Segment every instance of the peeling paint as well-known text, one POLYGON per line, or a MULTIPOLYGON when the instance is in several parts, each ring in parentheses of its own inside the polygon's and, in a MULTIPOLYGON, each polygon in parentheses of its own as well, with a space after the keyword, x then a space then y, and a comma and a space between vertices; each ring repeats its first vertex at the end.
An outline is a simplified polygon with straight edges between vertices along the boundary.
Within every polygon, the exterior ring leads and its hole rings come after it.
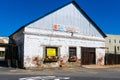
POLYGON ((99 55, 98 57, 97 55, 97 64, 99 65, 103 65, 104 59, 103 55, 99 55))
POLYGON ((43 59, 38 56, 34 56, 30 57, 31 56, 26 56, 25 59, 24 64, 25 62, 25 67, 38 67, 42 65, 43 63, 43 59))
POLYGON ((77 60, 76 63, 77 61, 77 66, 81 66, 81 59, 77 59, 77 60))
POLYGON ((68 60, 68 56, 66 55, 65 55, 61 58, 60 59, 60 67, 61 67, 66 64, 67 64, 68 60))
POLYGON ((34 64, 36 66, 40 66, 41 64, 41 58, 38 56, 33 56, 32 59, 32 64, 34 64))
POLYGON ((24 64, 27 65, 31 62, 31 58, 28 56, 26 56, 24 60, 25 61, 24 64))

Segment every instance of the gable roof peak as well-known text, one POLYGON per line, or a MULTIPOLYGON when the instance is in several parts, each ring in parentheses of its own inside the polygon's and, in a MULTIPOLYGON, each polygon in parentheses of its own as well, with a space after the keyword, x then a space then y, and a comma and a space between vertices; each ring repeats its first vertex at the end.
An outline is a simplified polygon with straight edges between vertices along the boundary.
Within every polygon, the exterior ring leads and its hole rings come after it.
POLYGON ((15 33, 19 31, 28 25, 35 22, 36 21, 54 12, 72 3, 77 9, 78 7, 78 9, 84 16, 86 18, 94 25, 97 30, 101 33, 103 37, 106 37, 106 35, 97 25, 84 11, 80 6, 76 0, 71 0, 71 1, 63 5, 60 5, 62 6, 57 8, 53 10, 52 10, 49 12, 48 12, 42 16, 41 16, 38 18, 24 25, 15 32, 8 37, 10 37, 15 34, 15 33))

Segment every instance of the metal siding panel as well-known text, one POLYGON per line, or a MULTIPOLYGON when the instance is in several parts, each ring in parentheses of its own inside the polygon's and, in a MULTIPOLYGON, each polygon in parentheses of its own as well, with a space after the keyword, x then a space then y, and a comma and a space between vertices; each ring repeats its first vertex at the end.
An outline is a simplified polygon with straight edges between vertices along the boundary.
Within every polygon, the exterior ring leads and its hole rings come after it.
POLYGON ((68 5, 63 8, 60 9, 54 12, 39 20, 28 26, 30 27, 34 27, 44 29, 53 29, 53 25, 54 23, 64 25, 73 27, 78 28, 80 32, 79 34, 89 36, 95 36, 103 38, 102 37, 102 36, 88 20, 84 17, 82 13, 80 13, 80 12, 72 3, 68 5))

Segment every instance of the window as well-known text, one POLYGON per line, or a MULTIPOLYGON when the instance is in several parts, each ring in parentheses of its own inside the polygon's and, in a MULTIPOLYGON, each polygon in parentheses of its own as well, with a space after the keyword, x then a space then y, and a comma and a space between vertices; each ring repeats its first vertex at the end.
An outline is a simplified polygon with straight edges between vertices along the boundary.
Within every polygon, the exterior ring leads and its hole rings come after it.
POLYGON ((117 48, 118 52, 119 50, 119 45, 117 48))
POLYGON ((75 62, 77 60, 76 51, 76 47, 69 47, 69 62, 75 62))
POLYGON ((0 51, 0 57, 4 57, 5 55, 5 51, 0 51))
POLYGON ((45 52, 45 57, 44 62, 54 62, 58 61, 59 57, 58 56, 58 48, 56 47, 46 47, 45 52))
POLYGON ((111 39, 109 39, 109 43, 111 43, 111 39))
POLYGON ((116 43, 116 40, 114 40, 114 43, 116 43))

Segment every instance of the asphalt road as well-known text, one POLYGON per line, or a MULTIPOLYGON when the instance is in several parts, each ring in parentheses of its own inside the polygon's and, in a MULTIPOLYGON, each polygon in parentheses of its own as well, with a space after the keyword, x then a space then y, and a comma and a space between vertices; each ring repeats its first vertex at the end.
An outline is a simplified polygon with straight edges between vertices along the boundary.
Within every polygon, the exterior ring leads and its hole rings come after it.
POLYGON ((32 70, 25 70, 10 68, 0 68, 0 80, 120 80, 120 68, 106 68, 94 69, 90 69, 77 67, 75 68, 56 68, 48 69, 32 70))

